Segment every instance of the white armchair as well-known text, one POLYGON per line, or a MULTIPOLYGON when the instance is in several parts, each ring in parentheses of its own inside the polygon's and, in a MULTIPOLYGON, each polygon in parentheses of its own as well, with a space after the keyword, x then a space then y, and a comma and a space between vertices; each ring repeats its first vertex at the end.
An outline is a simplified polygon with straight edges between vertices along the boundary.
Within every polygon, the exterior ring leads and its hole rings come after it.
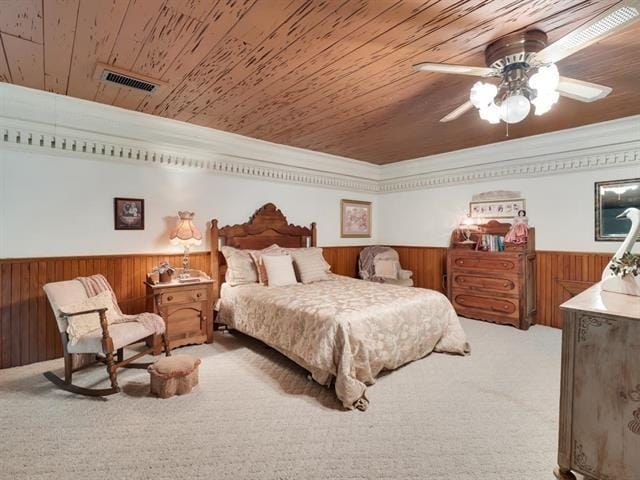
POLYGON ((413 286, 412 271, 403 269, 400 264, 398 252, 389 247, 380 246, 365 247, 360 253, 359 260, 359 271, 361 279, 409 287, 413 286))

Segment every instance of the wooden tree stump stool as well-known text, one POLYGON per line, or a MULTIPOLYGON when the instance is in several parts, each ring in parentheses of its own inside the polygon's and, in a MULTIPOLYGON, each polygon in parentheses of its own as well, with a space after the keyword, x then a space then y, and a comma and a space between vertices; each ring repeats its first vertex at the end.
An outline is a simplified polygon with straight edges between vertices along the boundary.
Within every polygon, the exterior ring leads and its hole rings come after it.
POLYGON ((174 395, 180 395, 190 393, 193 387, 198 384, 198 368, 201 362, 199 358, 183 354, 164 357, 148 367, 151 380, 151 393, 162 398, 168 398, 174 395))

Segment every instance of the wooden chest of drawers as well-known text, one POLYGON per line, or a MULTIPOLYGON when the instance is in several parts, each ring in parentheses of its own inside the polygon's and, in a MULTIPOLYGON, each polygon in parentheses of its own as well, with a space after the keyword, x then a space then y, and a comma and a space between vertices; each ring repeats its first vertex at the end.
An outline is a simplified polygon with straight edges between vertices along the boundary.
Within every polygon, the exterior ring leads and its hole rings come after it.
POLYGON ((576 479, 572 471, 584 474, 585 478, 599 480, 640 480, 640 297, 603 292, 597 284, 562 305, 564 324, 563 329, 558 467, 555 472, 557 479, 576 479))
POLYGON ((485 252, 450 248, 447 257, 447 270, 448 296, 458 314, 465 317, 512 325, 527 330, 534 320, 535 312, 535 254, 528 252, 485 252))
MULTIPOLYGON (((181 346, 190 344, 209 343, 213 341, 213 310, 212 306, 213 296, 212 290, 213 280, 207 279, 196 283, 183 283, 175 282, 164 284, 153 284, 147 283, 147 292, 152 300, 149 310, 162 316, 165 321, 171 349, 181 346)), ((154 354, 160 353, 161 349, 158 339, 154 339, 154 354)))

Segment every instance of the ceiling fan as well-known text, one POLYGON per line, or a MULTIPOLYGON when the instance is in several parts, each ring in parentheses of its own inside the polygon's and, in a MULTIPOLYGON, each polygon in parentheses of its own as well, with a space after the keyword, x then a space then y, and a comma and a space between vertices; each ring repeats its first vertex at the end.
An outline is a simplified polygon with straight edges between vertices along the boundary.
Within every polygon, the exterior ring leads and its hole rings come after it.
POLYGON ((508 35, 489 44, 485 50, 486 67, 480 67, 440 63, 422 63, 412 66, 418 71, 458 74, 499 79, 496 83, 477 81, 470 91, 469 100, 444 117, 439 121, 446 122, 454 120, 475 107, 479 110, 480 117, 490 123, 518 123, 527 117, 533 103, 536 115, 542 115, 550 110, 561 96, 584 102, 592 102, 607 96, 612 91, 610 87, 561 76, 555 63, 617 31, 640 18, 640 0, 624 0, 605 11, 587 23, 551 44, 547 45, 547 35, 538 29, 508 35))

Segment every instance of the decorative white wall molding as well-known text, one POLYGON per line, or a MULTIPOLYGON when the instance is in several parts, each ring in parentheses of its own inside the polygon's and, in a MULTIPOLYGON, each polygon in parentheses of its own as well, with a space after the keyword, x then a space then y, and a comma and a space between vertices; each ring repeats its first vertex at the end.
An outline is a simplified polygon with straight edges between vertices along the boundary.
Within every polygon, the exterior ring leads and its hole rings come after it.
POLYGON ((460 168, 447 171, 412 175, 388 180, 382 180, 379 184, 379 192, 384 193, 391 193, 462 184, 484 182, 499 179, 552 175, 607 168, 640 165, 640 141, 636 146, 621 150, 589 154, 584 152, 578 155, 548 155, 533 161, 505 162, 495 165, 482 168, 460 168))
POLYGON ((378 181, 294 167, 282 167, 253 159, 226 154, 213 153, 209 154, 187 152, 183 149, 156 148, 142 142, 125 142, 114 139, 97 138, 65 132, 51 133, 23 124, 19 126, 7 124, 6 119, 0 118, 0 145, 17 150, 96 160, 127 163, 141 165, 201 171, 217 174, 247 177, 275 182, 292 183, 350 191, 373 193, 378 191, 378 181))
POLYGON ((513 140, 380 166, 333 155, 276 144, 186 123, 41 91, 0 83, 0 147, 81 158, 198 171, 214 174, 239 176, 275 182, 291 183, 365 193, 390 193, 510 178, 559 174, 594 169, 640 165, 640 115, 567 130, 513 140))

